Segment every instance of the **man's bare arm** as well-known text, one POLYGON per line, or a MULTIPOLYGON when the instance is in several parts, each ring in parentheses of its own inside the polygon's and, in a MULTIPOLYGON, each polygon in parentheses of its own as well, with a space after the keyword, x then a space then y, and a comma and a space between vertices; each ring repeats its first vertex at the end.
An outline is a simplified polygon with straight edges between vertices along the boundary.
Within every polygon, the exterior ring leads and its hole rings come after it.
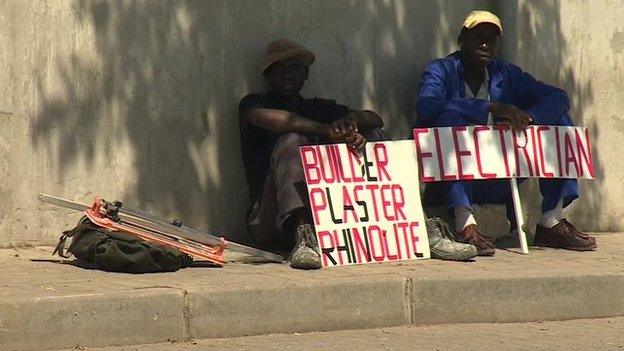
POLYGON ((382 118, 376 113, 372 111, 368 110, 364 110, 362 111, 350 111, 350 113, 356 117, 357 121, 357 125, 359 130, 367 130, 377 128, 382 128, 384 125, 382 118))
POLYGON ((373 111, 367 110, 360 111, 352 110, 340 119, 332 123, 335 132, 342 135, 349 135, 347 134, 383 127, 383 119, 373 111))
POLYGON ((337 141, 338 136, 329 124, 320 123, 292 112, 278 109, 260 108, 253 108, 248 111, 246 116, 250 124, 263 128, 275 133, 282 133, 293 132, 310 135, 317 135, 332 141, 337 141))

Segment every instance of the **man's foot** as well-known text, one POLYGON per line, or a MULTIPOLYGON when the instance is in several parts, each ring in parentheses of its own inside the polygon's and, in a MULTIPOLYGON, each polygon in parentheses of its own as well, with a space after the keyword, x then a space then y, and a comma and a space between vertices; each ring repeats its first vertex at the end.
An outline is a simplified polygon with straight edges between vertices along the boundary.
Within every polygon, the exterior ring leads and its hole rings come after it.
POLYGON ((565 219, 562 219, 558 224, 550 228, 545 227, 537 224, 533 245, 538 246, 558 248, 579 251, 589 251, 597 249, 595 238, 579 231, 569 222, 565 219))
POLYGON ((295 237, 296 243, 292 251, 290 261, 290 265, 292 268, 303 269, 316 269, 321 268, 321 259, 319 254, 317 251, 318 244, 317 243, 316 236, 311 224, 299 224, 295 230, 295 237))
POLYGON ((469 244, 476 246, 477 250, 479 256, 493 256, 495 253, 495 247, 491 239, 487 238, 481 234, 475 224, 470 224, 463 229, 459 234, 463 241, 469 244))
POLYGON ((431 255, 432 258, 444 260, 465 261, 477 256, 477 249, 474 245, 455 242, 453 238, 454 234, 449 226, 444 222, 438 218, 430 218, 426 220, 426 227, 428 236, 431 255))

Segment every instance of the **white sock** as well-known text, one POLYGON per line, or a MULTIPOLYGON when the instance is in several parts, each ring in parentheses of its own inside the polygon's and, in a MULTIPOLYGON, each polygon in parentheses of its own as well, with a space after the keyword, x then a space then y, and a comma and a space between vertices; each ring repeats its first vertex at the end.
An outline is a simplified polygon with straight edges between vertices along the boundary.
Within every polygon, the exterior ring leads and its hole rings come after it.
POLYGON ((564 217, 563 212, 562 201, 559 201, 556 207, 551 210, 544 212, 540 221, 540 225, 547 228, 551 228, 558 224, 564 217))
POLYGON ((456 230, 459 232, 467 226, 471 224, 477 224, 477 223, 473 215, 472 210, 466 207, 462 206, 455 206, 454 209, 454 215, 456 230))

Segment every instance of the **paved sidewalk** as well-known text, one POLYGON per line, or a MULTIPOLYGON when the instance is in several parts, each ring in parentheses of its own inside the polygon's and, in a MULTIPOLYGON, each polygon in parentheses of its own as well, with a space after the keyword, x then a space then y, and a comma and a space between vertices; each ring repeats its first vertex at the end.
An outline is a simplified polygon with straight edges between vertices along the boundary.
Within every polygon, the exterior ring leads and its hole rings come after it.
POLYGON ((85 270, 54 261, 50 248, 12 249, 0 250, 0 344, 3 350, 31 350, 106 345, 122 345, 250 335, 371 328, 418 324, 533 321, 624 315, 624 233, 597 235, 599 251, 583 253, 534 248, 528 256, 501 250, 492 258, 478 258, 475 262, 462 263, 433 260, 332 268, 315 271, 292 270, 286 265, 258 262, 242 256, 231 256, 237 261, 222 268, 189 268, 173 273, 134 275, 85 270))

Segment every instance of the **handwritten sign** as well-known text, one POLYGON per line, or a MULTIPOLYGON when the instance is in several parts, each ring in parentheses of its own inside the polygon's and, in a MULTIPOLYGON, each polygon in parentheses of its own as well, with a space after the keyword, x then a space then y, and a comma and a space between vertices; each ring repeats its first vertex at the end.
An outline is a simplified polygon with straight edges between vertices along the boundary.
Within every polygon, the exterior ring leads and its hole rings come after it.
POLYGON ((515 132, 505 125, 486 126, 485 125, 436 128, 419 128, 413 130, 415 144, 418 157, 420 180, 424 182, 503 178, 519 177, 524 178, 594 178, 594 168, 588 131, 583 127, 545 126, 533 125, 522 131, 515 132))
POLYGON ((418 166, 413 141, 403 141, 368 143, 362 155, 357 154, 342 144, 302 146, 300 153, 308 190, 309 199, 324 267, 380 262, 430 258, 429 247, 419 193, 418 166))

